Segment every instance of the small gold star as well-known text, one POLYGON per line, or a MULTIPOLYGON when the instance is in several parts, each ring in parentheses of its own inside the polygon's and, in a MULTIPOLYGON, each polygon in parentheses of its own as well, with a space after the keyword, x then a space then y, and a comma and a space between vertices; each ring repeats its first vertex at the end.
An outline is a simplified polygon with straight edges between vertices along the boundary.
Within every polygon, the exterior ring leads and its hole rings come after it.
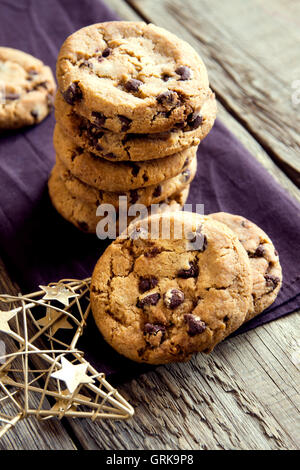
POLYGON ((77 296, 79 295, 74 293, 68 289, 62 284, 57 284, 59 285, 51 286, 44 286, 40 285, 39 287, 45 292, 45 294, 42 300, 56 300, 66 306, 70 305, 69 304, 69 299, 77 296))
POLYGON ((63 357, 62 356, 61 361, 62 368, 59 370, 51 374, 51 377, 64 381, 69 391, 72 393, 75 391, 79 384, 84 383, 94 383, 94 380, 86 374, 86 369, 87 371, 88 364, 81 364, 75 365, 73 364, 63 357))
POLYGON ((49 307, 47 307, 46 312, 46 316, 38 320, 37 323, 41 326, 46 326, 50 323, 48 322, 55 320, 61 316, 61 318, 56 321, 51 326, 51 334, 54 336, 58 329, 72 329, 73 327, 68 321, 66 317, 67 316, 62 315, 62 313, 55 310, 49 307))
POLYGON ((12 331, 8 323, 16 314, 16 312, 10 312, 0 311, 0 331, 8 332, 12 331))

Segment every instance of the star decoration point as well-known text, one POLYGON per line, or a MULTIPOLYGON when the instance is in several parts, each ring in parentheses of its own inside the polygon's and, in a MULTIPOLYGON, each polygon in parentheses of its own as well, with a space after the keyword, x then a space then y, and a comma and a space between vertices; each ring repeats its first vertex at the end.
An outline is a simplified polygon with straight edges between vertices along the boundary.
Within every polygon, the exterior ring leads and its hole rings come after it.
POLYGON ((0 311, 0 331, 4 332, 8 332, 12 331, 10 327, 8 322, 16 315, 16 312, 12 312, 0 311))
POLYGON ((64 357, 61 357, 61 363, 62 367, 57 371, 51 374, 51 377, 64 381, 69 391, 72 393, 76 390, 80 383, 81 384, 90 383, 94 383, 94 380, 86 374, 88 364, 86 363, 75 365, 70 362, 64 357))
POLYGON ((45 293, 43 300, 56 300, 61 303, 65 306, 69 306, 69 299, 72 298, 76 297, 79 295, 66 288, 64 284, 58 284, 54 286, 45 286, 41 285, 39 286, 45 293))

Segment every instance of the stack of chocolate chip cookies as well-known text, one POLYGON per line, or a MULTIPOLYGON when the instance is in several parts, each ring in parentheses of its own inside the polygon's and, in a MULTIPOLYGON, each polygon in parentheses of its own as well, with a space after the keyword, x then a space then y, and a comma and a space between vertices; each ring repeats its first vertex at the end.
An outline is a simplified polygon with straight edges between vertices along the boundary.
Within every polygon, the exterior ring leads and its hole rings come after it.
POLYGON ((118 214, 120 196, 127 196, 128 206, 138 203, 148 207, 154 204, 167 203, 167 208, 180 209, 188 197, 189 188, 197 169, 196 148, 213 126, 216 115, 216 100, 210 89, 206 69, 201 59, 191 46, 165 30, 142 22, 120 22, 98 23, 77 31, 66 40, 59 53, 57 64, 57 77, 59 88, 55 103, 57 125, 53 134, 57 160, 49 181, 49 191, 53 204, 61 215, 84 231, 94 233, 101 217, 95 215, 99 204, 111 204, 118 214))

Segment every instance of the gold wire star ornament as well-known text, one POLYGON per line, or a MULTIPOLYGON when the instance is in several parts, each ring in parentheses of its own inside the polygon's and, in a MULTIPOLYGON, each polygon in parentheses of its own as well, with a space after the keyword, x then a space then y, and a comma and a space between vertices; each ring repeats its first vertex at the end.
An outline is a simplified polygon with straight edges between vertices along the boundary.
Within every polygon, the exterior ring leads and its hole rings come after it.
POLYGON ((65 280, 46 286, 41 286, 41 291, 23 296, 0 295, 0 300, 9 306, 9 311, 0 311, 0 341, 6 342, 5 354, 0 355, 0 438, 20 420, 32 415, 40 419, 61 418, 65 416, 74 418, 79 417, 95 420, 108 418, 115 419, 126 419, 132 416, 134 412, 132 407, 106 379, 104 373, 96 370, 84 359, 84 353, 77 348, 77 343, 84 331, 90 310, 89 293, 90 278, 85 280, 65 280), (57 305, 57 301, 64 305, 62 309, 57 305), (66 330, 65 336, 60 334, 61 330, 66 330), (62 383, 68 388, 62 390, 62 383))

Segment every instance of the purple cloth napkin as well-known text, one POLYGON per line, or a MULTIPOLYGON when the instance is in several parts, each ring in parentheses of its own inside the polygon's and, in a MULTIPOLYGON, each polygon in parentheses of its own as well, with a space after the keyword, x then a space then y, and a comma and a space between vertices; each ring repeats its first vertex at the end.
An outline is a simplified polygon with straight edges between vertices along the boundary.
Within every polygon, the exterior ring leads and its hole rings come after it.
MULTIPOLYGON (((40 125, 20 131, 1 134, 0 141, 0 252, 12 277, 24 292, 36 290, 38 285, 65 278, 82 278, 90 276, 97 260, 108 244, 92 236, 83 234, 61 218, 52 207, 47 194, 47 180, 55 158, 52 142, 54 119, 53 114, 40 125)), ((299 206, 273 179, 218 120, 212 131, 200 147, 198 153, 198 173, 192 185, 188 203, 204 203, 206 213, 224 211, 242 215, 260 225, 271 237, 279 253, 284 275, 283 287, 275 303, 266 311, 239 329, 237 334, 290 313, 300 307, 300 278, 299 274, 300 258, 300 217, 299 206)), ((55 64, 60 45, 69 34, 86 25, 118 18, 98 0, 84 0, 77 2, 70 0, 52 0, 48 3, 37 0, 0 0, 0 45, 12 47, 31 53, 55 69, 55 64)), ((79 346, 86 352, 86 356, 98 369, 110 374, 118 372, 116 376, 121 381, 121 371, 126 371, 126 375, 147 370, 146 366, 139 366, 119 356, 105 344, 95 327, 92 317, 79 346)))

